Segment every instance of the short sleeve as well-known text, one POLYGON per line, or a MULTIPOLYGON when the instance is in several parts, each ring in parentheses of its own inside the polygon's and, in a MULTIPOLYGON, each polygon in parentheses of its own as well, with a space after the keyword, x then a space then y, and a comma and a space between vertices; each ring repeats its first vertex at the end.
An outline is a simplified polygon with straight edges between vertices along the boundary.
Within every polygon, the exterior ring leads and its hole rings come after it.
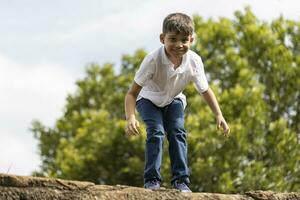
POLYGON ((134 79, 135 82, 139 85, 143 87, 147 84, 147 83, 153 76, 154 71, 155 63, 151 56, 146 56, 142 62, 139 69, 136 73, 134 79))
POLYGON ((209 87, 207 79, 205 74, 204 67, 201 57, 197 55, 195 62, 195 66, 193 66, 193 72, 194 70, 193 77, 193 81, 195 84, 196 88, 199 93, 202 93, 206 91, 209 87))

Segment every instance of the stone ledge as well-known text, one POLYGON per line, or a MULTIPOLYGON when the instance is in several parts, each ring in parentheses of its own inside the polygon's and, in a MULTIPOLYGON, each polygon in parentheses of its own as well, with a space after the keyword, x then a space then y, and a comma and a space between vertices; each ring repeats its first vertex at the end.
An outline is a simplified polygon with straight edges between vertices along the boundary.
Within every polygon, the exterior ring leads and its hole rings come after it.
POLYGON ((58 179, 44 178, 25 176, 18 176, 6 174, 0 174, 0 200, 66 200, 70 199, 75 200, 143 200, 141 199, 150 200, 179 200, 183 199, 188 200, 300 200, 300 193, 278 193, 270 191, 250 191, 243 194, 228 194, 206 193, 181 193, 175 190, 169 189, 161 189, 156 191, 148 190, 143 188, 120 185, 115 186, 101 185, 96 185, 90 182, 70 181, 58 179))

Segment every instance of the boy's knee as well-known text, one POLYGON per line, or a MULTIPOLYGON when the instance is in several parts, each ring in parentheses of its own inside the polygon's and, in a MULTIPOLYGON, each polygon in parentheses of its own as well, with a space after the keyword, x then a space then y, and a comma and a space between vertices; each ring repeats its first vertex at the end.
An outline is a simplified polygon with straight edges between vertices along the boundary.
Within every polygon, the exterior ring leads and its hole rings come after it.
POLYGON ((159 134, 164 133, 164 129, 163 125, 160 124, 155 122, 156 121, 148 121, 146 122, 147 128, 147 133, 153 135, 151 134, 156 134, 161 135, 159 134))
POLYGON ((177 122, 169 124, 169 126, 167 128, 167 132, 171 134, 185 134, 186 132, 185 128, 183 123, 175 123, 177 122))
POLYGON ((148 127, 147 130, 147 138, 151 138, 154 137, 158 138, 160 137, 164 137, 164 129, 160 127, 156 126, 152 127, 148 127))

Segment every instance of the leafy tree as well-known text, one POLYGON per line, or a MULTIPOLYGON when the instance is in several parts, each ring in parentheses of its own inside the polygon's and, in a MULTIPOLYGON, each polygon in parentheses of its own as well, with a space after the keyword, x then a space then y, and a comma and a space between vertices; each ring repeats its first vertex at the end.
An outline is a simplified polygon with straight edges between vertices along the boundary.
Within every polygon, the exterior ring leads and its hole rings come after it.
MULTIPOLYGON (((104 65, 101 67, 92 63, 87 69, 87 74, 86 78, 77 82, 78 89, 76 93, 68 96, 64 116, 57 120, 55 128, 51 129, 47 129, 38 121, 33 122, 32 130, 35 136, 40 142, 39 146, 43 164, 41 170, 38 175, 50 176, 69 179, 86 180, 99 183, 124 184, 130 181, 136 184, 141 182, 139 175, 143 172, 143 138, 124 138, 123 126, 125 126, 123 104, 124 96, 132 79, 133 74, 127 76, 115 75, 113 69, 113 65, 109 64, 104 65)), ((145 54, 138 59, 140 63, 145 54)), ((125 63, 123 68, 130 68, 130 66, 125 67, 125 63)), ((124 62, 128 58, 124 57, 124 62)), ((144 51, 138 51, 136 55, 140 52, 144 51)))
MULTIPOLYGON (((299 190, 300 157, 298 136, 299 130, 299 106, 297 102, 299 98, 299 62, 299 55, 298 50, 292 48, 298 46, 293 44, 299 34, 299 23, 285 20, 281 17, 270 25, 255 18, 250 9, 246 8, 244 14, 240 12, 235 13, 236 19, 232 20, 222 18, 216 22, 209 20, 205 23, 199 16, 195 16, 197 40, 194 48, 203 58, 207 72, 223 107, 224 114, 229 120, 233 133, 231 139, 222 143, 222 138, 216 139, 214 128, 206 127, 202 124, 199 128, 193 127, 191 135, 196 138, 195 145, 200 140, 199 148, 194 149, 194 157, 202 160, 193 162, 195 172, 205 180, 198 179, 198 190, 209 190, 227 192, 243 191, 251 189, 271 189, 283 191, 299 190), (293 30, 293 34, 287 30, 293 30), (294 31, 298 30, 297 35, 294 31)), ((190 110, 188 116, 198 120, 197 116, 201 116, 202 120, 207 117, 207 111, 200 110, 190 110)), ((209 126, 213 123, 202 122, 209 126)))
MULTIPOLYGON (((189 147, 189 161, 192 174, 192 190, 198 191, 232 193, 258 189, 282 191, 300 191, 300 112, 299 100, 300 90, 300 23, 279 18, 270 23, 258 20, 248 7, 243 12, 237 11, 233 20, 222 18, 216 21, 206 20, 195 14, 196 41, 192 49, 201 55, 211 87, 217 96, 225 116, 231 127, 231 137, 226 139, 216 131, 214 115, 190 83, 184 92, 188 97, 188 105, 185 116, 189 147)), ((140 137, 125 138, 123 129, 125 125, 123 103, 125 94, 130 86, 135 72, 146 54, 143 50, 137 50, 135 55, 123 55, 121 73, 116 75, 113 64, 96 65, 92 63, 86 70, 86 77, 82 80, 77 81, 77 92, 68 96, 63 116, 59 118, 53 128, 46 127, 38 121, 34 121, 31 128, 34 135, 39 141, 39 148, 42 161, 42 165, 38 175, 80 180, 85 180, 103 184, 123 184, 141 186, 143 179, 145 129, 140 137)), ((165 142, 165 151, 163 159, 162 172, 165 178, 164 183, 167 187, 170 180, 169 161, 165 142)))

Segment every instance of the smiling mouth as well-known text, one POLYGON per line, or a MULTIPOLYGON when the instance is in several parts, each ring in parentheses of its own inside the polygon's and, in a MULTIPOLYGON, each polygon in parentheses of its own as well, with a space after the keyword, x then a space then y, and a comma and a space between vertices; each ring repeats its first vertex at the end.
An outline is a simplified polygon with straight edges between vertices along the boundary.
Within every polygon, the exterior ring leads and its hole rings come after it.
POLYGON ((184 53, 184 50, 174 50, 173 52, 177 54, 181 54, 184 53))

